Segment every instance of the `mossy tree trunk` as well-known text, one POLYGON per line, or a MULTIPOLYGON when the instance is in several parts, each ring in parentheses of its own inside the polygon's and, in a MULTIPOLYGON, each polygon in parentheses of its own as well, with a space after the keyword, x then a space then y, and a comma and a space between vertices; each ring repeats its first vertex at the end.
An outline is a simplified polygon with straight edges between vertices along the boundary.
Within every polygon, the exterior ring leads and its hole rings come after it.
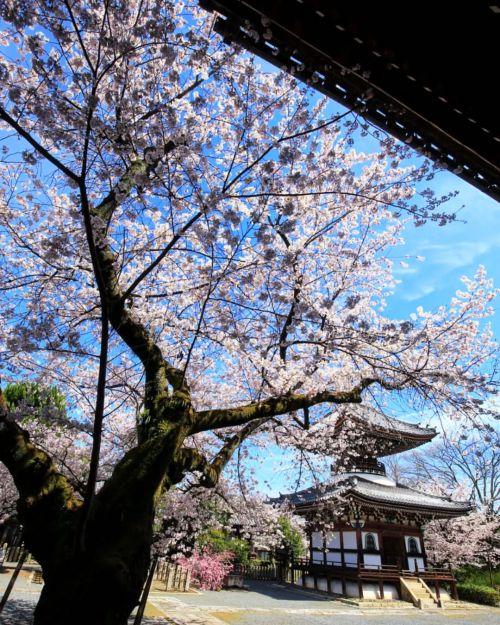
POLYGON ((151 439, 128 452, 117 465, 112 475, 94 499, 86 526, 84 548, 78 534, 82 504, 63 475, 58 472, 49 456, 31 443, 28 434, 16 423, 7 418, 4 410, 0 417, 0 456, 12 473, 20 494, 18 506, 19 519, 23 526, 25 545, 42 567, 45 584, 35 614, 35 625, 124 625, 138 601, 148 572, 153 531, 155 505, 158 494, 180 480, 188 457, 179 448, 184 436, 180 428, 174 428, 168 433, 151 439))

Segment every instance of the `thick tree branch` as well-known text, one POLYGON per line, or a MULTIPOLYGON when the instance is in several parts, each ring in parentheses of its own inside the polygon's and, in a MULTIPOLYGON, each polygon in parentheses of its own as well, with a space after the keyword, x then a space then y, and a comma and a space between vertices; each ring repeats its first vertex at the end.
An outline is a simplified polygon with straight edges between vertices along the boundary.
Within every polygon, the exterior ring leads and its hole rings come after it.
POLYGON ((238 432, 229 438, 224 444, 215 457, 209 463, 199 451, 193 448, 183 448, 181 451, 181 462, 185 471, 199 471, 203 474, 199 485, 206 487, 215 487, 217 484, 223 470, 243 441, 253 433, 269 419, 264 418, 250 422, 238 432))
POLYGON ((309 395, 292 393, 278 397, 274 397, 261 401, 230 409, 216 409, 197 412, 192 433, 200 432, 209 430, 235 426, 251 422, 256 419, 266 419, 298 410, 304 410, 323 403, 337 404, 352 403, 361 403, 363 390, 374 384, 378 384, 386 390, 400 390, 405 387, 405 382, 393 383, 377 378, 364 378, 359 384, 348 391, 323 391, 309 395))
POLYGON ((129 195, 137 183, 137 177, 150 174, 164 156, 170 153, 177 146, 173 141, 169 141, 159 150, 145 150, 144 158, 134 161, 122 176, 114 189, 95 207, 90 207, 90 214, 95 235, 98 272, 101 277, 111 325, 128 346, 141 361, 145 369, 146 381, 145 411, 149 414, 160 415, 166 409, 167 384, 171 385, 175 392, 183 396, 179 399, 186 401, 189 393, 182 377, 182 372, 167 363, 152 336, 144 325, 135 319, 126 306, 126 295, 120 287, 115 262, 115 255, 110 246, 106 243, 107 225, 120 202, 129 195), (162 403, 157 403, 161 397, 162 403))
POLYGON ((230 409, 217 409, 197 412, 193 433, 214 429, 235 426, 247 423, 255 419, 267 418, 314 406, 323 403, 361 403, 361 390, 358 386, 352 390, 345 392, 335 392, 325 391, 309 395, 290 394, 275 398, 271 398, 243 406, 230 409))

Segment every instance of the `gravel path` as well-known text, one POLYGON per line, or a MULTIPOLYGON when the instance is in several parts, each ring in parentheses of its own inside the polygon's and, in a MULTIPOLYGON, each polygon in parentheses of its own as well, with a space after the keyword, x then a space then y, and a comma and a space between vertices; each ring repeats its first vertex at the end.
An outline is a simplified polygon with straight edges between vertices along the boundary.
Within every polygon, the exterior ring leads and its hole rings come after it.
MULTIPOLYGON (((150 601, 166 618, 143 618, 143 625, 500 625, 500 609, 486 608, 466 612, 461 610, 422 612, 404 604, 397 608, 368 609, 346 604, 315 593, 289 588, 270 582, 249 582, 249 590, 193 593, 165 593, 155 592, 150 595, 150 601)), ((31 625, 35 606, 41 587, 29 582, 28 576, 20 577, 0 617, 0 625, 31 625)), ((6 585, 8 576, 0 575, 0 598, 6 585)))
POLYGON ((313 615, 299 614, 268 614, 247 612, 243 614, 239 614, 222 621, 234 625, 373 625, 499 625, 500 617, 482 613, 477 613, 466 615, 461 614, 437 613, 429 614, 418 612, 410 614, 369 614, 365 613, 351 614, 317 614, 313 615))
MULTIPOLYGON (((333 604, 331 598, 322 595, 283 586, 274 582, 263 582, 247 581, 248 590, 236 590, 208 591, 197 593, 167 593, 154 593, 155 597, 163 595, 174 600, 193 607, 220 606, 232 608, 259 609, 272 609, 279 608, 288 609, 292 608, 307 609, 325 608, 333 604)), ((355 610, 356 608, 347 604, 341 604, 345 610, 355 610)))
POLYGON ((245 591, 236 590, 215 592, 204 591, 198 594, 184 593, 154 593, 151 597, 152 603, 173 618, 175 623, 218 625, 382 625, 500 625, 500 610, 484 608, 468 612, 461 610, 422 612, 403 602, 401 606, 396 608, 377 609, 361 608, 328 598, 322 595, 291 588, 268 582, 249 582, 249 589, 245 591))

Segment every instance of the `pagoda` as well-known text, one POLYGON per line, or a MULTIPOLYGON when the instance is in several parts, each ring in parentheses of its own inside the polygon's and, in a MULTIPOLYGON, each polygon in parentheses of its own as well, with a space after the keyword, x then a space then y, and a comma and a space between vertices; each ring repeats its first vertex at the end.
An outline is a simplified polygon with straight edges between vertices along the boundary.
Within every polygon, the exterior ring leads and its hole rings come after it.
POLYGON ((292 582, 332 594, 369 599, 401 599, 411 601, 419 607, 435 607, 451 596, 457 598, 455 581, 451 569, 431 569, 428 565, 421 526, 429 520, 450 518, 466 514, 474 508, 469 502, 458 502, 413 489, 398 483, 386 475, 385 466, 379 459, 417 447, 432 440, 437 431, 389 417, 371 408, 358 406, 344 411, 336 421, 333 438, 344 441, 328 484, 281 496, 275 501, 291 503, 296 513, 306 518, 309 541, 309 557, 291 562, 292 582))

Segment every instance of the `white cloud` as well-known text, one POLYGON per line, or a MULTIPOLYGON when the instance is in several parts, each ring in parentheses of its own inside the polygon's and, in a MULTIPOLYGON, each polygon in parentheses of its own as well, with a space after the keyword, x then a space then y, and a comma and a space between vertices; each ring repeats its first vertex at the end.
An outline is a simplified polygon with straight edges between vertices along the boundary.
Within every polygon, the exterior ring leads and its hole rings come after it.
POLYGON ((418 300, 428 295, 432 294, 436 290, 436 286, 431 284, 423 284, 418 286, 414 286, 410 292, 406 292, 401 294, 401 299, 409 302, 418 300))

